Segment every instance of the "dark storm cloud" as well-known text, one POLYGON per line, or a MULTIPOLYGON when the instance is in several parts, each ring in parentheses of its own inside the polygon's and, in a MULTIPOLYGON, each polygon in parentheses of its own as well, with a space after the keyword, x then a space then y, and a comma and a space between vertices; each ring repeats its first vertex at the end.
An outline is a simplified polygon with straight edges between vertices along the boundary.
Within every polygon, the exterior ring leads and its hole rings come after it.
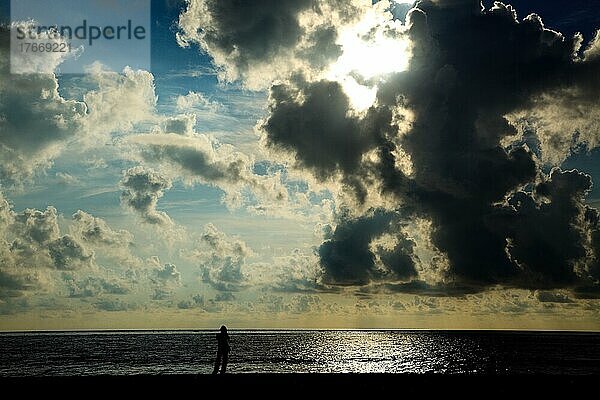
POLYGON ((536 287, 557 287, 574 283, 577 278, 573 264, 586 256, 585 232, 586 228, 582 219, 584 210, 584 196, 591 186, 591 178, 587 175, 574 171, 561 171, 555 168, 547 180, 536 185, 534 193, 529 195, 519 191, 509 198, 508 203, 516 210, 516 214, 510 216, 509 234, 512 239, 508 247, 510 255, 522 269, 522 279, 526 281, 526 285, 536 287), (536 197, 545 201, 536 203, 536 197))
POLYGON ((588 235, 589 242, 587 247, 588 257, 583 269, 580 273, 587 281, 575 288, 575 293, 577 297, 584 298, 600 298, 600 265, 600 212, 596 209, 586 206, 581 205, 584 209, 584 215, 582 224, 584 228, 583 233, 588 235))
MULTIPOLYGON (((374 174, 380 181, 380 189, 398 197, 398 213, 405 219, 419 217, 432 221, 431 241, 448 259, 449 266, 444 280, 472 292, 496 284, 528 288, 595 287, 599 268, 594 264, 600 257, 597 221, 585 216, 593 214, 582 204, 591 184, 590 178, 576 171, 555 170, 547 177, 533 153, 520 139, 517 130, 506 117, 509 113, 534 107, 537 96, 575 90, 577 101, 589 103, 600 96, 600 47, 594 41, 584 53, 580 50, 581 37, 566 37, 545 27, 537 15, 521 16, 510 6, 499 3, 484 11, 477 0, 419 1, 407 17, 412 56, 408 70, 389 76, 379 88, 376 103, 364 116, 353 116, 346 96, 338 83, 325 81, 309 82, 295 78, 271 88, 270 114, 263 126, 269 145, 291 151, 299 164, 323 179, 338 173, 354 188, 359 200, 364 200, 359 191, 374 174), (396 107, 410 110, 412 118, 405 134, 399 136, 388 111, 396 107), (408 178, 396 166, 399 148, 410 157, 412 172, 408 178), (365 163, 364 154, 375 149, 379 159, 365 163)), ((370 244, 382 234, 398 234, 400 217, 392 217, 391 212, 372 212, 355 218, 340 216, 337 229, 320 247, 319 252, 326 277, 331 284, 364 285, 379 279, 407 280, 415 276, 411 241, 400 239, 398 251, 376 255, 370 244), (390 275, 380 274, 376 260, 389 267, 390 275), (399 266, 397 271, 386 264, 399 266)), ((412 283, 397 288, 415 292, 445 290, 412 283)))
POLYGON ((298 21, 298 13, 310 7, 313 0, 270 0, 251 3, 234 0, 189 0, 188 5, 188 12, 181 17, 180 24, 185 34, 193 38, 199 32, 186 30, 197 28, 193 21, 187 24, 186 17, 198 19, 204 23, 198 27, 202 29, 200 36, 203 47, 210 52, 219 52, 233 59, 237 67, 242 71, 247 70, 252 63, 269 59, 286 49, 293 48, 301 38, 303 31, 298 21))
MULTIPOLYGON (((600 26, 600 15, 597 11, 597 2, 588 0, 564 0, 542 1, 520 0, 512 0, 508 2, 518 10, 520 15, 527 15, 531 13, 536 13, 541 15, 548 26, 553 29, 572 34, 579 32, 583 33, 585 39, 591 39, 595 30, 600 26)), ((493 4, 494 0, 484 0, 483 4, 490 8, 493 4)))
POLYGON ((397 217, 394 213, 378 210, 358 218, 343 218, 332 233, 325 240, 318 250, 322 265, 325 271, 324 282, 328 284, 343 285, 363 285, 368 283, 372 280, 391 280, 406 279, 416 275, 415 265, 412 255, 414 243, 399 232, 398 242, 391 250, 383 249, 373 249, 369 246, 374 239, 391 230, 397 217), (377 265, 375 251, 381 252, 380 259, 385 269, 377 265))
POLYGON ((518 207, 509 211, 493 204, 503 201, 506 194, 532 183, 539 172, 532 154, 527 148, 516 146, 507 151, 500 144, 501 139, 517 134, 503 116, 511 111, 526 106, 533 95, 562 86, 581 85, 591 67, 573 58, 578 41, 544 28, 539 16, 531 15, 518 22, 515 10, 500 3, 482 13, 477 1, 438 1, 421 1, 410 15, 410 34, 414 47, 410 70, 399 75, 380 91, 379 98, 383 103, 394 101, 397 94, 403 95, 402 103, 416 114, 411 132, 402 139, 402 146, 410 154, 413 165, 418 210, 433 220, 432 242, 449 257, 451 276, 467 283, 480 284, 508 283, 528 287, 559 287, 575 283, 574 263, 586 255, 581 230, 575 226, 582 216, 581 198, 590 185, 589 179, 576 172, 556 172, 527 195, 531 204, 528 212, 518 207), (549 204, 540 204, 542 198, 549 204))
POLYGON ((225 79, 230 80, 241 78, 251 87, 261 86, 267 73, 293 70, 296 64, 306 63, 312 67, 321 68, 340 55, 340 47, 336 44, 337 34, 333 19, 347 20, 355 17, 357 13, 353 3, 342 0, 269 0, 251 3, 234 0, 189 0, 185 11, 180 15, 178 39, 181 45, 186 46, 191 42, 196 42, 212 57, 216 65, 223 70, 225 79), (303 23, 301 20, 301 13, 308 13, 303 23))
MULTIPOLYGON (((272 86, 270 94, 270 115, 262 125, 268 146, 290 152, 295 156, 298 166, 310 169, 318 179, 324 180, 337 174, 342 173, 344 184, 353 190, 359 202, 364 202, 366 195, 366 189, 361 181, 366 171, 361 159, 366 152, 378 148, 382 161, 382 165, 389 166, 386 162, 394 160, 389 158, 389 137, 393 131, 392 114, 388 107, 370 108, 365 116, 361 117, 350 113, 349 99, 338 82, 322 80, 315 82, 307 82, 303 77, 295 77, 290 81, 272 86)), ((385 168, 377 168, 377 172, 399 186, 406 184, 403 175, 397 171, 393 174, 385 168)))
POLYGON ((126 170, 120 183, 125 189, 121 194, 121 198, 122 202, 138 212, 145 222, 152 224, 166 225, 171 223, 171 219, 166 213, 156 210, 156 206, 159 198, 163 196, 165 190, 171 188, 172 184, 170 180, 156 172, 139 166, 126 170))
POLYGON ((325 67, 333 60, 334 60, 340 56, 342 52, 339 45, 336 44, 337 34, 337 29, 333 26, 325 26, 309 34, 307 39, 311 45, 310 47, 299 52, 300 57, 311 60, 311 64, 319 68, 325 67))
MULTIPOLYGON (((582 285, 575 287, 573 291, 574 296, 579 299, 600 299, 600 285, 596 284, 582 285)), ((597 280, 594 282, 598 282, 597 280)))
POLYGON ((317 176, 323 179, 338 171, 349 174, 356 173, 363 153, 373 146, 373 140, 361 127, 359 119, 348 115, 349 99, 338 82, 320 81, 313 83, 308 83, 298 78, 297 85, 283 84, 275 85, 271 88, 270 99, 270 114, 263 127, 270 145, 295 152, 297 159, 300 164, 313 170, 317 176))

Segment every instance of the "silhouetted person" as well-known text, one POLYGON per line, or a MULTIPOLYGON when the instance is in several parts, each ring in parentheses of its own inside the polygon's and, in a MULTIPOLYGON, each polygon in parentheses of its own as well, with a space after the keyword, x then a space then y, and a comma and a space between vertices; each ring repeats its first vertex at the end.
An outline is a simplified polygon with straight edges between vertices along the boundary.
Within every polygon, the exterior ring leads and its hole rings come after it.
POLYGON ((216 359, 213 374, 217 374, 219 372, 219 368, 222 361, 222 365, 220 371, 221 374, 225 373, 228 360, 228 355, 230 351, 229 336, 227 332, 227 328, 223 325, 220 329, 220 333, 217 333, 216 335, 218 346, 216 359))

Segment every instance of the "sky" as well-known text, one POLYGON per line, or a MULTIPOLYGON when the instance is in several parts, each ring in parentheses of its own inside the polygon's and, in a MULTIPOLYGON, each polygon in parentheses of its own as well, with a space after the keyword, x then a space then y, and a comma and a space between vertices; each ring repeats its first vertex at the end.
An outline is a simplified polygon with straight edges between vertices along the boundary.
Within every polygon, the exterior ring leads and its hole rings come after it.
POLYGON ((415 2, 384 1, 298 0, 240 2, 232 0, 152 0, 151 5, 151 67, 115 69, 94 61, 83 74, 61 73, 62 58, 40 54, 43 73, 10 74, 10 2, 1 0, 0 59, 0 330, 134 329, 247 328, 559 329, 599 330, 600 321, 600 188, 592 183, 600 177, 600 34, 600 9, 591 0, 529 1, 423 0, 415 2))

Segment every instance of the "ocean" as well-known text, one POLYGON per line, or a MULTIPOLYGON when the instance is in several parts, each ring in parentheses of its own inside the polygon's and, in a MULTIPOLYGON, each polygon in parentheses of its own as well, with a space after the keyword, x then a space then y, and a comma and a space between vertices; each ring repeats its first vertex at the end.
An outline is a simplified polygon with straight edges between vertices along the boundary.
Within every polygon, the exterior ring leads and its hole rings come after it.
MULTIPOLYGON (((234 330, 230 332, 232 350, 227 372, 236 373, 381 373, 504 375, 531 374, 554 374, 587 375, 600 373, 600 333, 516 331, 328 330, 234 330)), ((208 374, 212 371, 216 347, 215 331, 98 331, 94 332, 18 332, 0 333, 0 377, 52 377, 57 376, 208 374)))

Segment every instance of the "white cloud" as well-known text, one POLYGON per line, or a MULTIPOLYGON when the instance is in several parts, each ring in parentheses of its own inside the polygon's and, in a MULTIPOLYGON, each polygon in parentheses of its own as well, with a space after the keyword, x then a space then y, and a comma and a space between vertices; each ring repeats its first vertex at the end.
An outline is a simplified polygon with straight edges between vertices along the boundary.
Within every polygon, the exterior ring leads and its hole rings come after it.
POLYGON ((241 207, 247 201, 243 197, 243 190, 247 189, 261 205, 286 202, 288 195, 287 190, 282 183, 280 173, 269 175, 255 175, 252 170, 254 163, 254 159, 243 153, 236 151, 233 146, 219 143, 206 134, 194 134, 190 136, 184 136, 172 133, 156 133, 133 136, 128 139, 128 143, 140 145, 141 156, 146 163, 161 163, 164 169, 173 179, 180 178, 188 184, 200 183, 217 186, 225 192, 224 202, 228 207, 233 209, 241 207))
POLYGON ((134 287, 167 290, 181 285, 180 273, 173 264, 161 265, 157 257, 152 258, 146 263, 131 251, 135 247, 133 235, 126 230, 115 230, 106 221, 80 210, 76 212, 67 227, 69 233, 65 234, 60 228, 58 211, 51 205, 44 210, 30 209, 16 213, 0 191, 0 299, 37 295, 41 293, 53 297, 64 295, 68 297, 81 298, 131 294, 134 287))
MULTIPOLYGON (((158 266, 151 269, 149 273, 149 277, 153 291, 152 296, 152 300, 164 300, 172 296, 175 289, 181 285, 181 275, 174 264, 167 263, 162 266, 158 266)), ((159 262, 156 257, 153 262, 159 262)))
POLYGON ((71 236, 67 234, 48 244, 48 250, 55 267, 60 270, 69 270, 93 266, 94 257, 94 253, 89 251, 71 236))
POLYGON ((288 296, 269 294, 263 294, 252 305, 257 308, 257 311, 265 312, 270 314, 275 313, 284 313, 301 314, 321 311, 323 304, 321 298, 316 295, 300 295, 288 296))
POLYGON ((71 226, 71 233, 76 235, 86 242, 95 245, 118 246, 129 246, 133 241, 133 235, 129 232, 125 230, 114 230, 102 219, 94 216, 79 209, 72 217, 74 222, 71 226))
POLYGON ((61 235, 58 223, 58 214, 56 209, 50 205, 46 210, 27 209, 20 213, 13 211, 12 207, 0 192, 0 297, 9 296, 20 296, 32 290, 44 290, 53 286, 53 270, 90 269, 94 264, 94 253, 86 248, 70 235, 61 235))
POLYGON ((178 286, 181 285, 181 276, 175 265, 167 263, 163 266, 159 268, 155 269, 155 281, 160 282, 164 284, 173 284, 178 286))
POLYGON ((0 33, 0 99, 0 178, 7 184, 22 184, 24 179, 48 168, 56 157, 68 146, 77 152, 110 141, 112 133, 129 131, 138 123, 155 120, 156 98, 153 77, 149 72, 127 68, 121 73, 108 71, 98 64, 89 68, 89 75, 83 78, 96 89, 84 93, 82 101, 65 98, 59 92, 59 81, 52 71, 63 59, 50 60, 40 57, 48 68, 48 73, 22 74, 9 74, 9 48, 8 31, 4 28, 0 33))
POLYGON ((20 238, 28 242, 39 245, 43 245, 59 238, 60 230, 57 221, 58 214, 56 209, 49 205, 46 210, 42 211, 34 209, 25 209, 22 213, 14 214, 15 223, 12 227, 12 231, 20 238))
POLYGON ((59 183, 65 185, 74 185, 79 183, 79 180, 75 177, 68 173, 64 172, 57 172, 56 174, 56 178, 57 178, 59 183))
POLYGON ((166 117, 162 124, 163 131, 166 133, 171 133, 180 135, 185 136, 193 136, 194 132, 194 127, 196 123, 196 114, 181 114, 173 116, 169 117, 166 117))
POLYGON ((532 131, 536 134, 539 141, 542 161, 552 165, 560 165, 571 153, 574 146, 580 143, 591 149, 598 147, 600 141, 597 133, 600 129, 600 107, 595 96, 591 96, 581 89, 575 88, 565 88, 542 94, 532 99, 531 104, 528 108, 512 113, 507 116, 510 123, 520 128, 523 134, 532 131))
MULTIPOLYGON (((75 139, 80 133, 87 110, 85 103, 63 98, 58 91, 58 81, 55 75, 51 73, 45 74, 9 75, 8 43, 0 43, 0 112, 0 177, 4 182, 17 183, 30 176, 37 170, 47 168, 66 143, 75 139)), ((0 41, 7 39, 0 37, 0 41)))
POLYGON ((134 70, 127 67, 120 73, 106 70, 101 64, 95 64, 87 71, 91 80, 98 88, 85 93, 83 99, 88 109, 88 115, 86 119, 86 127, 94 135, 107 135, 116 131, 130 131, 136 123, 156 120, 155 109, 157 98, 155 93, 154 78, 150 72, 142 70, 134 70))
POLYGON ((219 103, 211 100, 207 98, 203 93, 197 92, 189 91, 187 95, 181 95, 176 98, 176 107, 178 111, 186 112, 187 111, 192 111, 197 109, 210 111, 215 112, 219 111, 223 106, 219 103))
POLYGON ((69 228, 70 233, 89 248, 95 251, 98 260, 105 259, 112 262, 116 261, 120 266, 134 267, 138 267, 142 265, 142 260, 131 252, 134 245, 134 236, 128 231, 123 229, 119 230, 115 230, 108 225, 106 221, 101 218, 92 215, 79 209, 72 217, 72 222, 69 228))
POLYGON ((263 286, 278 292, 296 293, 315 292, 326 290, 321 281, 322 279, 323 271, 319 263, 319 257, 313 252, 306 253, 298 249, 294 249, 290 255, 274 257, 273 262, 264 264, 254 265, 250 276, 254 285, 263 286))
POLYGON ((220 231, 212 224, 206 224, 196 249, 189 254, 188 258, 199 265, 203 281, 215 289, 221 291, 238 291, 248 286, 248 277, 246 272, 247 266, 247 258, 254 254, 244 241, 238 238, 231 237, 220 231))
POLYGON ((80 278, 74 274, 65 273, 63 276, 67 292, 67 296, 73 298, 95 298, 105 294, 114 295, 125 295, 131 292, 130 284, 120 279, 106 279, 102 277, 90 275, 80 278))
POLYGON ((115 298, 110 298, 104 297, 95 302, 94 305, 98 310, 112 312, 125 311, 134 309, 135 305, 129 303, 121 299, 115 298))
MULTIPOLYGON (((70 49, 70 51, 20 51, 20 46, 15 46, 15 49, 11 53, 11 72, 18 74, 54 74, 61 63, 70 58, 77 57, 83 49, 70 49)), ((34 42, 37 45, 45 48, 47 45, 54 46, 58 44, 59 48, 69 43, 65 39, 57 35, 53 35, 46 31, 39 34, 34 42)), ((10 29, 14 32, 18 28, 27 31, 35 30, 37 23, 32 20, 28 21, 15 21, 10 24, 10 29)))

